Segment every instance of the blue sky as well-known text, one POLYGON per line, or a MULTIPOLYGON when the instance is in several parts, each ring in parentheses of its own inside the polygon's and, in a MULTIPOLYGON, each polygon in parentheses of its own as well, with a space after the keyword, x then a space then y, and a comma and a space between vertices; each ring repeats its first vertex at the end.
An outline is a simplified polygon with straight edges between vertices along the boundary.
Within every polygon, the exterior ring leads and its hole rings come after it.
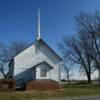
POLYGON ((0 0, 0 42, 5 42, 3 43, 9 44, 10 41, 15 40, 22 40, 30 42, 32 42, 35 40, 36 24, 37 10, 39 7, 41 14, 41 35, 44 40, 55 50, 57 51, 57 43, 64 35, 69 34, 67 35, 74 34, 75 32, 75 23, 74 16, 79 14, 82 11, 89 12, 93 12, 96 10, 100 10, 100 0, 0 0))

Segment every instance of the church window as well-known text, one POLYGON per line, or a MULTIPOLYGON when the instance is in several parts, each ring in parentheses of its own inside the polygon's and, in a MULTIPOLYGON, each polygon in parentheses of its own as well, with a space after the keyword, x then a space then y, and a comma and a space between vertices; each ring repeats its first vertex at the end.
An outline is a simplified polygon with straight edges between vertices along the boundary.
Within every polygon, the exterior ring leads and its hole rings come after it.
POLYGON ((43 69, 42 67, 41 72, 41 77, 46 77, 47 73, 47 69, 43 69))

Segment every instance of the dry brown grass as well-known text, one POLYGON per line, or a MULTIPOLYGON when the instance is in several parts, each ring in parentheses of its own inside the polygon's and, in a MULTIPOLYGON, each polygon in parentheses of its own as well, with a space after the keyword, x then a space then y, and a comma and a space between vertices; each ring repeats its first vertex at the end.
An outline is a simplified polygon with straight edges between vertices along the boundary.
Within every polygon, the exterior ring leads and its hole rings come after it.
POLYGON ((80 96, 95 95, 100 95, 100 86, 84 85, 86 86, 82 85, 84 86, 80 85, 73 85, 69 86, 65 86, 65 88, 59 90, 51 91, 39 91, 25 92, 24 91, 20 92, 14 92, 4 93, 6 92, 0 93, 0 100, 43 100, 47 98, 51 98, 66 97, 80 96))

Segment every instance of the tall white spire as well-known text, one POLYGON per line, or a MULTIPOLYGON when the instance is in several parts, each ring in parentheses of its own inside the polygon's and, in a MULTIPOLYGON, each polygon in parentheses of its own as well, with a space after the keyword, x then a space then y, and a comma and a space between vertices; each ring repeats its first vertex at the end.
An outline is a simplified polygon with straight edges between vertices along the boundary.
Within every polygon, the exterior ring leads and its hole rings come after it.
POLYGON ((37 28, 36 39, 39 40, 40 38, 40 10, 38 8, 38 14, 37 18, 38 16, 37 21, 37 28))

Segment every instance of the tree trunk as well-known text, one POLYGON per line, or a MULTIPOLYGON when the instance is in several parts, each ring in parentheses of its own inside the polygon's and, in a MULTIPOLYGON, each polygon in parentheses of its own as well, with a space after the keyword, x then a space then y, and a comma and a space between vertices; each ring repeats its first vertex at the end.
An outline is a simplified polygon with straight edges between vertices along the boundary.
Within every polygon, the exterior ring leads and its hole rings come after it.
POLYGON ((100 84, 100 70, 97 72, 99 73, 98 76, 98 84, 100 84))
POLYGON ((88 80, 88 84, 91 84, 92 83, 91 78, 91 74, 89 72, 87 75, 88 80))
POLYGON ((69 70, 67 70, 67 76, 68 84, 70 84, 70 79, 69 70))
POLYGON ((67 78, 68 78, 68 84, 70 84, 69 74, 67 78))

